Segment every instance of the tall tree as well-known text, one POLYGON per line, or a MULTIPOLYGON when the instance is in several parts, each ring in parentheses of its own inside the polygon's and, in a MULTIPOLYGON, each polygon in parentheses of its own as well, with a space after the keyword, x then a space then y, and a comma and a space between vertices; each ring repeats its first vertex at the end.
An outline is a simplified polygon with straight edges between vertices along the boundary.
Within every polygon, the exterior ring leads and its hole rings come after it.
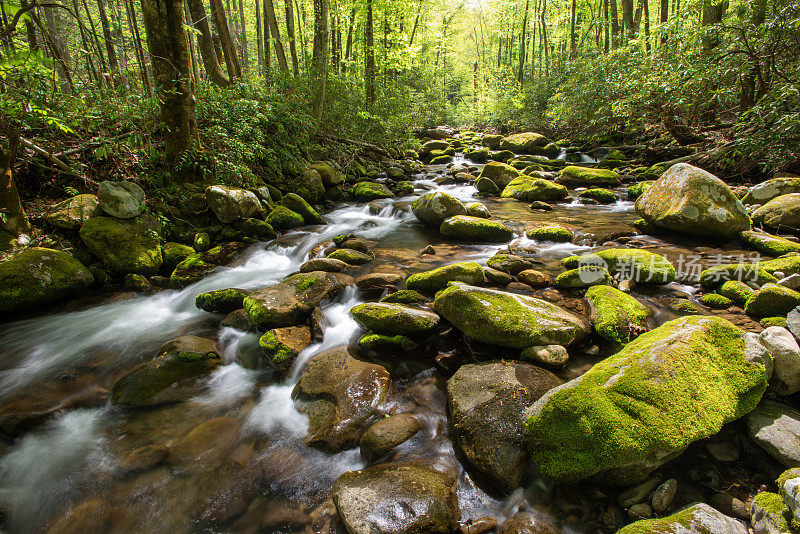
POLYGON ((318 121, 322 120, 327 82, 327 74, 329 58, 329 28, 328 24, 329 10, 328 0, 314 0, 314 13, 315 17, 314 26, 314 34, 312 64, 311 74, 315 85, 316 90, 314 106, 315 110, 315 115, 318 121))
POLYGON ((192 20, 193 27, 199 32, 198 39, 198 46, 206 73, 213 83, 222 86, 228 85, 230 81, 225 74, 220 64, 214 45, 211 29, 208 18, 205 11, 203 0, 186 0, 192 20))
POLYGON ((370 111, 373 107, 376 99, 375 92, 375 78, 376 74, 375 69, 374 42, 373 11, 373 0, 366 0, 366 10, 364 36, 365 41, 364 48, 365 78, 365 86, 366 108, 370 111))
POLYGON ((572 0, 571 12, 570 25, 570 60, 575 58, 577 42, 576 35, 576 6, 577 2, 576 0, 572 0))
POLYGON ((0 225, 4 229, 15 236, 29 232, 31 228, 29 220, 24 208, 15 182, 13 170, 16 157, 20 144, 20 135, 19 128, 11 125, 4 121, 0 125, 0 131, 7 140, 7 145, 0 142, 0 209, 4 214, 4 220, 0 225))
POLYGON ((292 62, 293 71, 295 75, 299 75, 299 68, 297 51, 296 46, 295 17, 292 0, 285 0, 285 11, 287 32, 287 36, 289 43, 290 54, 292 62))
POLYGON ((228 23, 225 9, 220 0, 210 0, 211 10, 214 22, 218 32, 228 73, 228 76, 231 81, 242 76, 241 68, 239 63, 235 45, 228 23))
MULTIPOLYGON (((264 0, 265 16, 268 22, 270 28, 271 40, 273 44, 280 71, 286 72, 289 70, 283 46, 280 39, 280 33, 276 17, 273 0, 264 0)), ((287 2, 292 0, 286 0, 287 2)))
MULTIPOLYGON (((518 75, 518 83, 523 84, 524 80, 524 71, 526 48, 528 14, 529 8, 529 0, 526 0, 525 9, 523 18, 519 56, 518 75)), ((477 69, 474 70, 477 77, 477 69)))
POLYGON ((618 15, 618 11, 617 0, 608 0, 611 20, 611 44, 612 48, 616 48, 620 43, 620 31, 618 15))
POLYGON ((239 12, 241 23, 241 37, 242 63, 244 72, 249 72, 249 52, 245 19, 243 0, 239 0, 239 12))
POLYGON ((106 8, 106 0, 97 0, 97 3, 101 24, 110 70, 110 76, 113 87, 119 90, 120 86, 120 69, 109 20, 106 8))

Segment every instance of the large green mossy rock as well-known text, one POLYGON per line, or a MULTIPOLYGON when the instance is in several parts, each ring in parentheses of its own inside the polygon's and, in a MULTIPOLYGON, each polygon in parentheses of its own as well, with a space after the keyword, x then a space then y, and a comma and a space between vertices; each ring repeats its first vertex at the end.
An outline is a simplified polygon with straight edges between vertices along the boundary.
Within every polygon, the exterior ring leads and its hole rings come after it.
POLYGON ((750 248, 775 257, 794 252, 800 254, 800 243, 795 242, 787 239, 762 232, 751 231, 750 230, 740 233, 740 239, 744 245, 750 248))
POLYGON ((341 185, 345 180, 345 176, 343 173, 336 169, 328 163, 324 162, 317 162, 309 165, 308 168, 314 170, 319 173, 323 184, 326 187, 331 187, 341 185))
POLYGON ((340 476, 334 484, 332 491, 332 498, 340 519, 349 534, 447 534, 457 531, 460 514, 455 481, 447 475, 427 467, 414 465, 378 465, 359 471, 350 471, 340 476))
POLYGON ((195 249, 189 246, 180 243, 172 242, 167 242, 162 247, 162 255, 163 261, 162 266, 162 270, 166 272, 171 273, 180 263, 196 253, 195 249))
POLYGON ((483 268, 480 264, 473 262, 459 262, 449 265, 412 275, 406 280, 406 285, 407 289, 429 293, 432 293, 446 287, 451 282, 461 282, 473 285, 482 284, 484 279, 484 272, 483 268))
POLYGON ((352 187, 351 192, 355 199, 360 202, 367 202, 387 198, 392 198, 395 196, 385 185, 374 182, 368 182, 359 182, 352 187))
POLYGON ((785 195, 795 193, 800 193, 800 178, 790 177, 779 177, 765 181, 750 188, 749 192, 741 199, 744 204, 758 204, 763 205, 775 198, 785 195))
POLYGON ((337 273, 317 271, 293 275, 273 286, 254 292, 243 299, 243 306, 253 324, 262 329, 266 329, 296 325, 307 318, 315 306, 338 295, 351 280, 350 277, 337 273))
POLYGON ((774 198, 754 211, 752 215, 754 224, 761 225, 777 231, 784 230, 797 231, 800 227, 800 193, 791 193, 774 198))
POLYGON ((719 317, 693 316, 673 320, 637 338, 616 354, 596 364, 583 375, 545 394, 530 410, 525 428, 533 463, 544 477, 561 482, 576 482, 593 476, 613 484, 628 484, 640 480, 663 463, 677 456, 693 442, 716 434, 723 425, 745 415, 757 405, 767 386, 767 373, 762 365, 747 361, 745 335, 733 324, 719 317))
POLYGON ((265 220, 270 226, 276 230, 288 230, 302 226, 305 222, 303 216, 283 205, 279 205, 270 211, 265 220))
POLYGON ((756 263, 727 264, 712 267, 701 272, 699 281, 703 287, 710 288, 718 286, 729 280, 735 280, 745 282, 755 282, 759 284, 774 283, 778 281, 772 273, 782 272, 787 276, 793 274, 800 274, 800 254, 791 254, 786 256, 756 263))
POLYGON ((220 185, 214 185, 206 188, 204 195, 207 204, 221 222, 227 224, 235 221, 252 217, 260 213, 262 209, 261 203, 255 193, 244 189, 220 185))
POLYGON ((383 303, 365 303, 353 307, 350 311, 353 318, 362 328, 383 334, 392 335, 396 334, 405 335, 422 335, 432 332, 439 323, 439 316, 427 310, 401 304, 383 303))
POLYGON ((163 259, 159 241, 160 225, 156 219, 144 214, 132 219, 120 219, 108 217, 94 217, 87 220, 82 226, 79 233, 83 242, 103 263, 111 271, 117 274, 135 273, 147 276, 156 274, 162 265, 163 259))
POLYGON ((156 357, 122 378, 114 385, 111 396, 112 403, 120 407, 135 408, 185 400, 199 392, 195 387, 187 387, 186 382, 208 374, 219 366, 221 362, 214 341, 194 336, 181 336, 170 341, 163 345, 156 357))
POLYGON ((249 291, 235 288, 228 288, 215 290, 198 294, 195 300, 196 307, 205 311, 218 314, 227 314, 243 307, 243 299, 251 293, 249 291))
POLYGON ((540 134, 532 132, 526 132, 508 136, 501 139, 499 147, 502 150, 509 150, 517 154, 530 154, 536 152, 536 148, 544 147, 549 143, 548 139, 544 136, 540 134))
POLYGON ((487 242, 491 243, 506 242, 513 238, 514 233, 509 227, 498 221, 483 218, 464 215, 457 215, 444 220, 440 226, 440 234, 446 237, 473 242, 487 242))
POLYGON ((633 297, 615 288, 604 285, 590 287, 585 296, 591 307, 591 319, 597 333, 606 340, 614 343, 625 344, 629 342, 647 329, 648 321, 652 314, 650 309, 633 297))
POLYGON ((635 206, 637 213, 648 222, 656 227, 700 237, 730 237, 750 228, 750 219, 744 206, 726 184, 714 175, 691 165, 681 163, 672 166, 637 199, 635 206))
POLYGON ((455 282, 435 296, 435 308, 438 313, 466 335, 473 339, 489 344, 517 349, 545 345, 561 345, 566 346, 585 337, 590 332, 590 326, 585 319, 543 300, 496 290, 480 288, 455 282))
POLYGON ((307 168, 301 172, 287 184, 287 190, 291 191, 300 196, 308 202, 312 204, 318 203, 324 198, 325 192, 325 187, 321 174, 316 170, 312 168, 307 168))
POLYGON ((676 513, 662 518, 639 520, 619 530, 617 534, 710 534, 748 534, 749 530, 745 524, 724 514, 704 503, 696 503, 676 513))
POLYGON ((796 307, 800 305, 800 293, 791 289, 774 284, 766 284, 751 295, 745 304, 744 311, 749 315, 756 317, 772 317, 785 316, 796 307))
POLYGON ((521 175, 511 181, 503 190, 501 194, 501 198, 514 198, 525 202, 562 200, 567 197, 568 191, 566 187, 546 179, 542 178, 537 178, 525 175, 521 175))
POLYGON ((566 258, 562 262, 565 268, 570 269, 591 266, 599 266, 608 270, 611 275, 621 279, 630 279, 638 283, 665 284, 675 281, 676 271, 673 265, 661 255, 640 249, 626 248, 614 248, 566 258))
POLYGON ((446 219, 458 215, 462 215, 466 213, 466 209, 462 202, 450 194, 440 192, 426 194, 413 201, 412 206, 412 210, 417 219, 424 224, 439 226, 446 219))
POLYGON ((100 208, 107 214, 115 218, 127 219, 135 217, 144 211, 146 196, 144 190, 136 183, 126 181, 120 182, 104 181, 99 184, 97 196, 100 208))
POLYGON ((76 259, 66 252, 43 248, 27 248, 17 253, 7 260, 0 263, 0 313, 14 312, 36 308, 43 305, 79 295, 93 287, 94 279, 90 271, 76 259))
POLYGON ((478 178, 478 182, 482 179, 488 178, 500 189, 504 188, 514 179, 520 175, 520 171, 513 167, 504 163, 498 161, 494 161, 486 164, 483 169, 478 178))
POLYGON ((230 263, 246 246, 243 242, 228 242, 201 253, 192 254, 179 263, 172 272, 170 276, 170 281, 174 288, 180 288, 185 287, 200 280, 211 273, 218 266, 230 263))
POLYGON ((98 206, 98 200, 96 196, 91 194, 81 194, 53 205, 48 213, 44 215, 45 222, 58 228, 73 230, 78 230, 87 219, 100 213, 98 206))
POLYGON ((286 207, 296 213, 300 214, 306 224, 313 225, 322 225, 327 223, 312 206, 301 197, 293 193, 288 193, 282 198, 281 203, 286 207))
POLYGON ((577 166, 567 166, 559 172, 555 181, 559 184, 569 186, 606 187, 619 185, 620 181, 620 175, 616 172, 612 170, 577 166))

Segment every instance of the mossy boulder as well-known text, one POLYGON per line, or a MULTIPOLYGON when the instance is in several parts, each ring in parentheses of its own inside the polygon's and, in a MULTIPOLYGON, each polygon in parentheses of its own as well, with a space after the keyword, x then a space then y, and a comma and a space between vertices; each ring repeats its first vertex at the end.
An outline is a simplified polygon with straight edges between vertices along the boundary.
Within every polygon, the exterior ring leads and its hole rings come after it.
POLYGON ((51 249, 34 247, 21 250, 0 264, 0 313, 16 312, 39 307, 53 302, 80 295, 90 289, 94 284, 94 277, 86 267, 68 253, 51 249))
POLYGON ((499 147, 502 150, 509 150, 517 154, 531 154, 536 152, 535 149, 543 147, 547 145, 549 141, 546 137, 540 134, 532 132, 526 132, 508 136, 501 139, 499 147))
POLYGON ((795 193, 800 193, 800 178, 794 177, 777 177, 752 186, 749 191, 742 199, 743 204, 756 204, 763 205, 775 198, 785 195, 795 193))
POLYGON ((720 294, 714 293, 709 293, 702 296, 700 300, 702 304, 708 307, 716 309, 726 309, 730 308, 733 304, 732 300, 720 294))
POLYGON ((481 265, 474 262, 460 262, 412 275, 406 280, 406 285, 407 289, 419 291, 427 293, 432 293, 444 288, 451 282, 462 282, 473 285, 478 284, 482 284, 484 279, 484 273, 481 265))
POLYGON ((648 322, 652 315, 652 311, 646 306, 633 297, 613 287, 602 285, 590 287, 585 296, 591 307, 591 319, 597 333, 611 343, 626 344, 648 329, 648 322))
POLYGON ((146 276, 156 274, 163 263, 163 258, 159 241, 160 225, 154 217, 145 214, 132 219, 121 219, 106 217, 94 217, 87 220, 82 226, 79 233, 82 241, 103 263, 112 272, 118 274, 134 273, 146 276))
POLYGON ((494 161, 486 164, 483 169, 478 178, 478 182, 480 179, 487 178, 489 179, 500 189, 504 188, 514 179, 520 175, 520 171, 511 166, 498 161, 494 161))
POLYGON ((48 212, 44 216, 44 220, 49 224, 58 228, 73 230, 78 230, 85 221, 92 217, 100 214, 98 207, 99 203, 97 197, 91 194, 80 194, 56 204, 52 206, 48 212))
POLYGON ((636 200, 635 208, 638 214, 648 222, 656 227, 700 237, 725 238, 730 237, 750 228, 750 219, 744 206, 726 184, 714 175, 691 165, 681 163, 672 166, 636 200))
POLYGON ((311 272, 315 271, 336 272, 340 272, 351 267, 350 264, 338 259, 325 257, 327 258, 313 258, 301 265, 300 272, 311 272))
POLYGON ((754 532, 762 534, 779 534, 792 532, 792 521, 793 517, 789 508, 780 495, 766 491, 762 491, 754 497, 751 506, 751 522, 754 532))
POLYGON ((800 243, 766 233, 747 230, 741 233, 739 237, 743 244, 750 248, 775 257, 794 252, 800 254, 800 243))
POLYGON ((461 201, 449 194, 440 192, 426 194, 415 200, 412 204, 412 210, 417 219, 424 224, 440 226, 446 218, 458 215, 462 215, 466 213, 466 209, 461 201))
POLYGON ((219 366, 221 362, 214 341, 194 336, 181 336, 170 341, 163 345, 154 359, 146 363, 122 378, 114 385, 111 395, 112 404, 126 408, 135 408, 185 400, 200 392, 195 385, 196 379, 208 374, 219 366))
POLYGON ((362 328, 382 334, 421 335, 427 334, 433 331, 439 323, 439 315, 424 309, 401 304, 385 303, 364 303, 351 308, 350 313, 354 319, 362 328))
POLYGON ((550 224, 526 230, 526 236, 531 239, 538 241, 563 242, 570 242, 572 239, 572 232, 566 227, 556 224, 550 224))
POLYGON ((282 205, 294 212, 300 214, 306 224, 313 225, 323 225, 327 223, 312 206, 301 197, 293 193, 287 193, 281 200, 282 205))
POLYGON ((214 290, 198 294, 195 300, 196 307, 205 311, 218 314, 228 314, 243 307, 243 301, 246 296, 250 294, 250 291, 234 288, 214 290))
POLYGON ((395 194, 399 196, 403 196, 410 195, 414 193, 415 188, 413 183, 409 181, 402 181, 397 183, 395 187, 395 194))
POLYGON ((482 144, 492 150, 496 150, 499 148, 503 138, 503 136, 498 134, 488 134, 483 136, 482 141, 481 139, 482 144))
POLYGON ((444 151, 452 147, 449 142, 445 140, 441 139, 435 139, 427 142, 423 144, 420 151, 419 150, 420 155, 427 155, 436 150, 444 151))
POLYGON ((475 163, 486 163, 489 157, 489 148, 481 148, 479 149, 469 149, 464 151, 464 156, 471 161, 475 163))
POLYGON ((715 288, 729 281, 748 282, 753 282, 758 284, 773 283, 778 281, 763 265, 770 262, 762 262, 759 264, 730 264, 715 266, 700 272, 699 281, 702 287, 707 288, 715 288))
POLYGON ((162 271, 170 273, 183 261, 196 253, 194 248, 180 243, 172 242, 167 242, 162 247, 162 257, 163 261, 162 266, 162 271))
POLYGON ((581 192, 577 195, 581 198, 585 198, 593 200, 602 204, 614 204, 617 200, 617 196, 613 191, 602 188, 591 188, 581 192))
POLYGON ((514 233, 509 227, 498 221, 483 218, 464 215, 457 215, 444 220, 441 224, 440 229, 440 234, 447 237, 473 242, 506 242, 513 238, 514 233))
POLYGON ((619 530, 617 534, 684 534, 697 533, 720 534, 748 534, 749 530, 743 523, 718 511, 705 503, 697 503, 666 517, 654 519, 646 519, 634 522, 619 530))
POLYGON ((415 465, 378 465, 358 471, 350 471, 340 476, 333 485, 332 498, 340 519, 349 534, 448 534, 457 530, 460 513, 455 482, 450 476, 427 467, 415 465))
POLYGON ((324 198, 326 190, 321 174, 316 170, 312 168, 306 168, 287 183, 287 189, 295 193, 303 198, 308 202, 312 204, 318 203, 324 198))
POLYGON ((553 284, 557 287, 565 289, 580 289, 598 285, 608 285, 611 281, 611 277, 609 272, 606 268, 595 265, 588 265, 565 271, 556 276, 553 284))
POLYGON ((582 266, 588 266, 595 265, 606 268, 614 276, 620 279, 630 279, 638 283, 665 284, 675 281, 676 271, 673 265, 664 257, 658 254, 641 249, 627 248, 613 248, 576 256, 568 257, 562 261, 565 268, 572 269, 582 266))
POLYGON ((276 230, 288 230, 302 226, 305 222, 302 215, 282 205, 277 205, 267 216, 265 221, 276 230))
POLYGON ((486 289, 460 283, 454 283, 436 295, 434 306, 438 313, 466 335, 481 342, 508 348, 523 349, 531 346, 556 344, 566 346, 585 337, 591 328, 586 320, 544 300, 491 289, 486 289))
POLYGON ((356 184, 352 187, 351 192, 355 199, 360 202, 368 202, 379 199, 392 198, 395 196, 385 185, 379 183, 363 181, 356 184))
POLYGON ((126 181, 120 182, 104 181, 99 184, 97 196, 98 203, 103 212, 113 217, 124 219, 134 218, 143 212, 146 199, 144 190, 136 183, 126 181))
POLYGON ((495 490, 508 495, 522 484, 529 464, 529 457, 523 433, 525 423, 522 414, 547 391, 561 384, 561 380, 548 371, 527 363, 508 361, 493 361, 483 363, 462 365, 447 382, 447 396, 450 433, 455 447, 467 461, 467 468, 479 482, 485 482, 495 490))
POLYGON ((491 214, 487 207, 483 203, 479 202, 472 202, 465 205, 466 215, 476 217, 487 219, 491 219, 491 214))
POLYGON ((308 363, 292 393, 300 411, 309 417, 307 443, 329 452, 337 452, 357 444, 365 424, 377 416, 387 397, 390 383, 389 372, 382 366, 357 360, 350 355, 345 347, 337 347, 323 352, 313 357, 308 363))
POLYGON ((259 198, 253 192, 243 189, 220 185, 214 185, 206 188, 205 193, 205 200, 209 207, 223 224, 227 224, 235 221, 252 217, 260 213, 262 208, 259 198))
POLYGON ((479 193, 483 193, 484 195, 495 196, 500 194, 501 190, 493 180, 489 178, 485 177, 478 177, 475 183, 475 185, 479 193))
POLYGON ((173 287, 180 288, 185 287, 200 280, 211 273, 217 266, 229 263, 247 246, 241 242, 228 242, 201 253, 191 255, 179 263, 172 272, 170 279, 173 287))
POLYGON ((256 291, 244 298, 243 306, 253 324, 260 328, 265 329, 288 326, 293 326, 305 320, 314 308, 324 301, 334 299, 352 279, 342 274, 317 271, 293 275, 279 283, 268 288, 256 291))
POLYGON ((329 254, 326 258, 340 260, 350 265, 362 265, 370 262, 374 259, 370 254, 349 248, 339 248, 329 254))
POLYGON ((445 165, 451 163, 453 160, 453 156, 447 154, 443 154, 432 158, 429 163, 431 165, 445 165))
POLYGON ((764 317, 785 316, 796 307, 800 305, 800 293, 785 287, 774 284, 767 284, 760 289, 754 292, 752 296, 748 299, 745 305, 744 310, 746 314, 756 317, 764 317))
POLYGON ((525 270, 532 269, 535 267, 534 263, 520 256, 504 252, 498 252, 487 260, 487 266, 502 272, 507 273, 512 275, 516 275, 525 270))
POLYGON ((345 175, 328 163, 324 162, 317 162, 309 165, 308 168, 315 170, 319 174, 323 184, 326 188, 341 185, 345 180, 345 175))
POLYGON ((388 303, 409 304, 423 304, 431 301, 429 299, 417 291, 408 289, 393 292, 380 299, 380 302, 388 303))
POLYGON ((501 198, 514 198, 525 202, 562 200, 567 197, 568 191, 566 187, 551 181, 544 178, 537 178, 525 175, 521 175, 508 183, 501 193, 501 198))
POLYGON ((639 198, 655 182, 651 180, 640 182, 628 187, 627 190, 627 196, 629 200, 635 200, 639 198))
POLYGON ((709 316, 691 316, 674 320, 638 337, 619 352, 596 364, 583 375, 545 394, 529 411, 526 432, 533 463, 542 475, 559 482, 574 482, 594 476, 609 483, 630 484, 642 479, 661 464, 677 456, 693 442, 716 434, 723 425, 745 415, 757 405, 767 386, 767 372, 761 364, 749 362, 746 356, 746 338, 743 332, 725 319, 709 316))
POLYGON ((556 179, 556 183, 572 187, 579 186, 593 187, 612 186, 620 185, 620 175, 616 172, 612 170, 577 166, 568 166, 560 170, 556 179))
POLYGON ((302 325, 273 329, 268 331, 259 338, 259 346, 263 356, 272 368, 282 374, 288 373, 299 353, 311 343, 312 339, 311 329, 307 326, 302 325))
POLYGON ((380 358, 384 358, 389 354, 406 354, 419 348, 419 344, 408 336, 399 334, 391 335, 372 333, 368 333, 360 337, 357 344, 360 350, 370 355, 374 355, 380 358))
POLYGON ((260 240, 267 241, 277 238, 277 233, 270 224, 263 220, 254 218, 243 219, 240 225, 241 230, 245 236, 255 238, 260 240))
POLYGON ((762 206, 755 210, 752 214, 753 223, 776 231, 787 230, 797 232, 800 228, 800 193, 791 193, 774 198, 762 206))

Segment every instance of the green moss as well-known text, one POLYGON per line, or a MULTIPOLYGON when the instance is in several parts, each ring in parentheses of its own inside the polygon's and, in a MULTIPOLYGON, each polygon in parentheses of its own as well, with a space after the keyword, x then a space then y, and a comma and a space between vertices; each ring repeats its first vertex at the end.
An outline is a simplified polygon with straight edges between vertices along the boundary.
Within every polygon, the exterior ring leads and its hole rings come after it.
POLYGON ((380 199, 391 198, 395 196, 385 185, 374 182, 365 182, 356 183, 351 190, 351 192, 358 202, 367 202, 380 199))
POLYGON ((412 182, 408 181, 400 181, 395 187, 395 194, 402 196, 413 194, 415 188, 412 182))
POLYGON ((306 224, 315 225, 321 225, 326 224, 325 219, 321 217, 317 211, 303 198, 293 193, 288 193, 282 198, 281 202, 285 207, 294 212, 300 214, 306 224))
POLYGON ((178 288, 185 287, 200 280, 209 274, 216 266, 202 260, 200 254, 196 254, 187 258, 177 265, 169 278, 173 286, 178 288))
POLYGON ((778 316, 779 317, 770 317, 764 318, 759 321, 761 325, 767 328, 773 326, 777 326, 787 328, 787 318, 778 316))
POLYGON ((440 228, 440 232, 443 236, 475 242, 505 242, 510 240, 514 235, 513 231, 505 225, 498 221, 464 215, 457 215, 444 220, 441 224, 440 228))
POLYGON ((295 351, 286 345, 280 342, 272 331, 267 331, 259 340, 259 346, 273 367, 277 370, 283 372, 288 371, 297 355, 295 351))
POLYGON ((770 272, 763 268, 764 262, 760 264, 734 264, 715 266, 705 270, 700 273, 699 281, 702 287, 707 288, 714 288, 723 284, 728 281, 753 282, 760 284, 777 282, 777 280, 770 272))
POLYGON ((745 231, 740 234, 741 241, 747 246, 760 252, 773 256, 781 256, 792 252, 796 253, 800 252, 800 243, 795 242, 781 237, 775 236, 761 232, 749 231, 745 231))
POLYGON ((520 175, 519 170, 498 160, 486 164, 478 178, 487 178, 497 185, 498 188, 504 188, 514 179, 520 175))
POLYGON ((611 204, 616 202, 617 198, 614 192, 607 189, 599 188, 592 188, 579 193, 579 197, 592 199, 603 204, 611 204))
POLYGON ((288 230, 304 225, 304 218, 298 213, 291 210, 285 206, 279 205, 272 210, 266 218, 266 222, 271 225, 274 229, 281 230, 288 230))
POLYGON ((725 309, 729 308, 734 304, 732 300, 720 294, 713 293, 709 293, 702 296, 700 300, 705 305, 711 308, 720 309, 725 309))
POLYGON ((453 157, 450 155, 445 154, 445 155, 438 156, 431 159, 430 165, 445 165, 453 161, 453 157))
POLYGON ((475 185, 479 192, 484 194, 494 196, 499 195, 501 191, 494 181, 489 178, 485 177, 480 177, 476 180, 475 185))
POLYGON ((781 496, 775 493, 763 491, 755 496, 751 505, 754 514, 763 514, 770 517, 770 522, 780 533, 789 532, 796 532, 792 526, 793 520, 792 513, 781 496))
POLYGON ((796 307, 800 305, 800 293, 784 287, 772 284, 767 284, 755 292, 746 303, 744 310, 748 315, 759 317, 785 316, 796 307))
POLYGON ((633 297, 612 287, 603 285, 590 287, 585 296, 592 306, 592 321, 598 334, 605 339, 611 342, 625 344, 635 338, 638 333, 647 329, 647 323, 652 313, 649 308, 641 303, 633 297))
POLYGON ((701 315, 705 313, 700 307, 693 302, 687 299, 675 298, 671 298, 664 301, 674 312, 685 315, 701 315))
POLYGON ((196 298, 195 303, 197 308, 213 313, 222 314, 226 314, 242 307, 244 297, 249 293, 240 289, 230 288, 224 289, 216 290, 199 294, 196 298))
POLYGON ((753 223, 759 225, 778 231, 782 230, 793 231, 800 227, 800 193, 792 193, 776 197, 755 210, 752 214, 753 223))
POLYGON ((540 399, 533 407, 525 429, 532 461, 542 475, 560 482, 575 482, 600 473, 610 483, 627 483, 640 477, 685 449, 693 442, 716 434, 724 424, 739 418, 755 408, 767 387, 766 369, 746 360, 743 334, 736 326, 719 317, 691 316, 671 321, 635 339, 618 353, 599 362, 583 375, 540 399))
POLYGON ((162 254, 163 260, 162 269, 171 273, 177 265, 187 258, 195 254, 195 250, 191 247, 179 243, 169 242, 162 246, 162 254))
POLYGON ((782 472, 775 482, 778 487, 782 488, 787 481, 791 479, 800 477, 800 468, 794 468, 788 469, 782 472))
POLYGON ((159 223, 144 214, 136 218, 123 220, 107 217, 92 217, 82 225, 79 233, 82 240, 86 245, 103 263, 111 271, 117 274, 135 273, 147 276, 157 273, 163 262, 162 252, 159 243, 159 223))
POLYGON ((595 265, 606 266, 612 275, 624 279, 631 279, 639 283, 665 284, 674 281, 676 274, 675 268, 667 259, 660 255, 645 250, 628 248, 614 248, 582 255, 565 258, 562 262, 565 268, 573 269, 581 265, 595 265))
POLYGON ((483 267, 479 264, 474 262, 459 262, 450 265, 412 275, 406 280, 406 287, 409 289, 429 293, 435 292, 446 287, 451 282, 457 281, 473 285, 478 285, 483 283, 484 277, 483 267))
POLYGON ((329 255, 326 257, 343 261, 351 265, 360 265, 371 262, 374 259, 369 254, 348 248, 340 248, 328 254, 329 255))
POLYGON ((429 311, 401 304, 381 303, 365 303, 354 307, 349 311, 355 321, 364 329, 390 335, 399 334, 406 335, 425 334, 429 333, 437 326, 439 319, 437 315, 429 311))
POLYGON ((567 166, 559 172, 556 182, 560 184, 568 185, 591 186, 615 186, 620 184, 620 175, 615 171, 604 169, 575 166, 567 166))
POLYGON ((366 351, 379 353, 390 352, 409 352, 419 347, 418 344, 408 337, 404 335, 397 335, 391 336, 380 334, 371 333, 363 336, 359 339, 358 344, 361 349, 366 351))
POLYGON ((295 286, 298 292, 302 292, 317 284, 320 280, 314 276, 310 276, 306 277, 297 280, 299 280, 295 286))
POLYGON ((746 284, 737 280, 730 280, 721 285, 718 291, 719 294, 729 299, 738 306, 744 306, 747 301, 753 294, 754 290, 746 284))
POLYGON ((501 194, 501 198, 514 198, 518 200, 529 202, 538 201, 547 201, 562 200, 568 196, 568 191, 566 187, 546 179, 523 175, 513 179, 503 190, 501 194))
POLYGON ((380 302, 406 304, 423 304, 429 302, 429 299, 417 291, 407 289, 405 290, 400 290, 387 295, 380 300, 380 302))
POLYGON ((608 270, 602 267, 589 265, 590 266, 583 266, 563 272, 556 277, 554 283, 556 287, 568 289, 575 289, 584 288, 596 285, 609 284, 611 279, 608 270))
MULTIPOLYGON (((192 362, 200 360, 209 357, 213 357, 209 354, 203 354, 194 352, 186 351, 180 351, 176 354, 176 358, 180 361, 185 362, 192 362)), ((216 356, 215 354, 212 356, 216 356)))
POLYGON ((572 234, 570 230, 560 225, 554 224, 528 229, 526 232, 526 237, 539 241, 564 242, 568 242, 572 240, 572 234))

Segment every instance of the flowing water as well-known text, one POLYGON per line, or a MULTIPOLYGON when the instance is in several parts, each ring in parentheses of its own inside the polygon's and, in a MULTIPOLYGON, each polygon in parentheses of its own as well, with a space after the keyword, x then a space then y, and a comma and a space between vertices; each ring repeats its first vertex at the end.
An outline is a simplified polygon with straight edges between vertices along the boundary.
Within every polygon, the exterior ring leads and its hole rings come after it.
MULTIPOLYGON (((364 297, 353 287, 324 308, 324 337, 301 352, 286 380, 277 380, 269 370, 246 369, 239 364, 258 360, 258 335, 218 326, 220 317, 195 308, 197 293, 227 287, 266 288, 292 273, 334 235, 353 233, 376 242, 376 260, 356 271, 379 269, 411 273, 466 259, 482 262, 506 245, 456 245, 417 223, 410 211, 411 200, 430 190, 446 191, 464 201, 480 201, 518 233, 511 246, 525 251, 552 275, 560 272, 560 259, 609 241, 635 239, 672 259, 679 254, 699 254, 705 259, 717 254, 737 254, 736 250, 707 249, 696 243, 668 244, 650 236, 632 236, 633 204, 624 200, 608 207, 565 202, 549 212, 532 212, 526 204, 509 199, 478 199, 473 185, 436 185, 430 174, 417 176, 415 195, 364 205, 344 204, 324 215, 330 224, 287 233, 274 242, 254 244, 232 266, 220 268, 200 282, 179 291, 167 290, 151 296, 121 295, 73 311, 20 320, 0 327, 0 419, 14 421, 15 413, 42 413, 29 432, 23 427, 9 433, 22 435, 0 449, 0 506, 10 532, 39 532, 74 507, 85 516, 110 517, 119 532, 207 532, 222 531, 311 532, 332 514, 328 501, 331 484, 341 473, 366 466, 357 449, 330 455, 304 445, 308 419, 297 410, 290 394, 308 360, 323 350, 347 344, 359 329, 348 313, 364 297), (216 338, 225 364, 209 376, 191 401, 124 413, 107 403, 107 392, 120 377, 153 356, 165 341, 186 333, 216 338), (527 224, 553 220, 577 230, 576 244, 538 243, 523 236, 527 224), (133 471, 128 455, 135 450, 170 459, 149 470, 133 471), (217 431, 199 437, 186 434, 208 420, 217 431), (418 252, 429 244, 436 248, 436 256, 421 256, 418 252)), ((459 499, 464 519, 486 516, 507 517, 520 508, 537 506, 548 489, 539 482, 500 501, 478 489, 461 467, 447 437, 443 379, 431 368, 398 379, 387 409, 411 410, 425 422, 425 429, 398 449, 396 458, 424 458, 459 476, 459 499)), ((693 293, 694 286, 676 284, 640 295, 668 316, 658 299, 671 291, 693 293)), ((564 378, 579 375, 592 361, 578 357, 562 374, 564 378)), ((428 173, 442 173, 445 167, 429 167, 428 173)))

